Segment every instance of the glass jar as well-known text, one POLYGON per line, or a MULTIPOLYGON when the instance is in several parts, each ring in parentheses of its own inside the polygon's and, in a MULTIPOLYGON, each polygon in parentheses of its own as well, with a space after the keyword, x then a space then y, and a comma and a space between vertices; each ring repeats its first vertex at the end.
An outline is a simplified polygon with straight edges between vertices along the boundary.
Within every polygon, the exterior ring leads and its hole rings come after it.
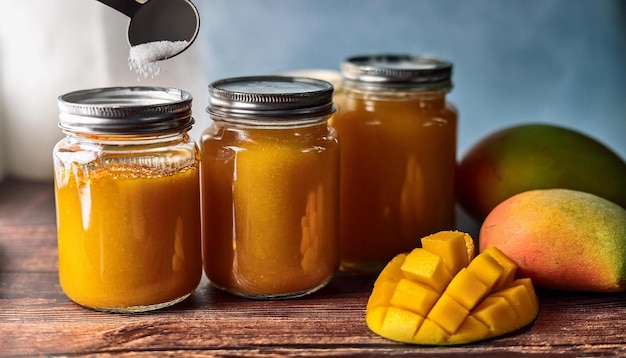
POLYGON ((303 78, 275 76, 228 78, 209 85, 210 97, 208 111, 213 123, 202 135, 200 143, 202 155, 201 176, 203 227, 204 266, 207 277, 216 287, 234 294, 254 299, 273 299, 298 297, 316 291, 329 281, 338 268, 338 216, 339 160, 338 143, 327 121, 334 111, 332 100, 333 85, 325 81, 303 78))
POLYGON ((59 126, 67 136, 57 143, 53 152, 55 175, 56 210, 58 231, 59 276, 61 285, 67 296, 78 304, 97 310, 116 312, 141 312, 169 306, 185 299, 198 285, 202 274, 199 179, 199 150, 187 133, 194 121, 191 115, 191 94, 177 89, 148 87, 119 87, 76 91, 59 97, 59 126))
POLYGON ((377 272, 394 256, 419 246, 421 237, 442 230, 452 229, 455 223, 454 179, 456 156, 457 111, 445 98, 452 86, 451 81, 452 63, 432 57, 397 54, 386 55, 354 56, 342 62, 343 88, 344 97, 331 123, 336 130, 341 143, 340 228, 341 268, 348 271, 377 272))

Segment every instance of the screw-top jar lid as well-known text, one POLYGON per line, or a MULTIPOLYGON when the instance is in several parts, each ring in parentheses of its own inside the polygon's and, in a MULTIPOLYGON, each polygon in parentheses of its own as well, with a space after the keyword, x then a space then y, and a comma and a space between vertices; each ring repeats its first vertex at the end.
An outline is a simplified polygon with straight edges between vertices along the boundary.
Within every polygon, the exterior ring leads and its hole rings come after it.
POLYGON ((393 54, 381 54, 379 55, 364 55, 347 58, 341 65, 342 74, 346 83, 362 87, 398 89, 405 88, 424 89, 422 90, 437 89, 448 90, 452 88, 451 78, 453 65, 449 61, 425 55, 393 54))
POLYGON ((166 132, 187 130, 195 123, 191 115, 192 95, 185 91, 173 88, 149 87, 111 87, 82 90, 61 95, 58 99, 59 114, 59 127, 64 130, 81 133, 106 134, 134 134, 166 132))
POLYGON ((278 76, 254 76, 232 78, 215 81, 209 85, 209 104, 207 111, 210 115, 222 118, 280 121, 322 117, 332 114, 334 110, 332 99, 333 85, 326 81, 302 77, 278 76))

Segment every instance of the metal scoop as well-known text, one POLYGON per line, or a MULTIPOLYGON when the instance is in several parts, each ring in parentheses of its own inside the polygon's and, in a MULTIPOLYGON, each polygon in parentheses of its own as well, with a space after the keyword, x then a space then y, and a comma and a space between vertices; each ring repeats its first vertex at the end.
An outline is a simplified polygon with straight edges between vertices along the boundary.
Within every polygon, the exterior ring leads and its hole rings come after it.
POLYGON ((97 0, 128 16, 130 20, 128 31, 128 41, 131 46, 160 41, 188 41, 187 46, 177 53, 168 57, 172 57, 182 52, 189 47, 195 39, 199 31, 199 25, 200 21, 198 11, 191 1, 187 0, 150 0, 140 3, 134 0, 97 0))

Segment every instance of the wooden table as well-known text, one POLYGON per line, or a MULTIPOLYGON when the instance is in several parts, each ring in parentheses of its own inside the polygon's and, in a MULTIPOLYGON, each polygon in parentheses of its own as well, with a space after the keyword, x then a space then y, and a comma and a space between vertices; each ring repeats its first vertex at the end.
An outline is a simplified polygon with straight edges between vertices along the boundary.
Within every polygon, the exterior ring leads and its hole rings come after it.
POLYGON ((35 183, 6 179, 0 183, 0 356, 119 355, 151 356, 156 355, 209 356, 356 356, 407 355, 480 357, 511 356, 530 353, 565 356, 626 356, 626 292, 618 294, 539 292, 541 307, 539 317, 531 327, 507 336, 476 344, 457 347, 430 347, 406 345, 384 339, 369 331, 364 320, 364 309, 374 278, 338 274, 325 289, 306 298, 280 301, 256 301, 235 297, 215 289, 204 279, 189 299, 173 307, 151 313, 130 315, 95 312, 72 303, 63 293, 58 283, 56 237, 53 188, 51 183, 35 183))

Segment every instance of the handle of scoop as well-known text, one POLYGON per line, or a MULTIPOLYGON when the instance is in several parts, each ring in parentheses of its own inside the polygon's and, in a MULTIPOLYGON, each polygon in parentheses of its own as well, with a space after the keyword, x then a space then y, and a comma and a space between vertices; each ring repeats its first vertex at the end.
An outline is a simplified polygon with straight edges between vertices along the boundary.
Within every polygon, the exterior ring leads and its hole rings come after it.
POLYGON ((112 8, 122 13, 131 18, 133 17, 135 13, 139 10, 142 5, 134 0, 97 0, 100 2, 111 7, 112 8))

